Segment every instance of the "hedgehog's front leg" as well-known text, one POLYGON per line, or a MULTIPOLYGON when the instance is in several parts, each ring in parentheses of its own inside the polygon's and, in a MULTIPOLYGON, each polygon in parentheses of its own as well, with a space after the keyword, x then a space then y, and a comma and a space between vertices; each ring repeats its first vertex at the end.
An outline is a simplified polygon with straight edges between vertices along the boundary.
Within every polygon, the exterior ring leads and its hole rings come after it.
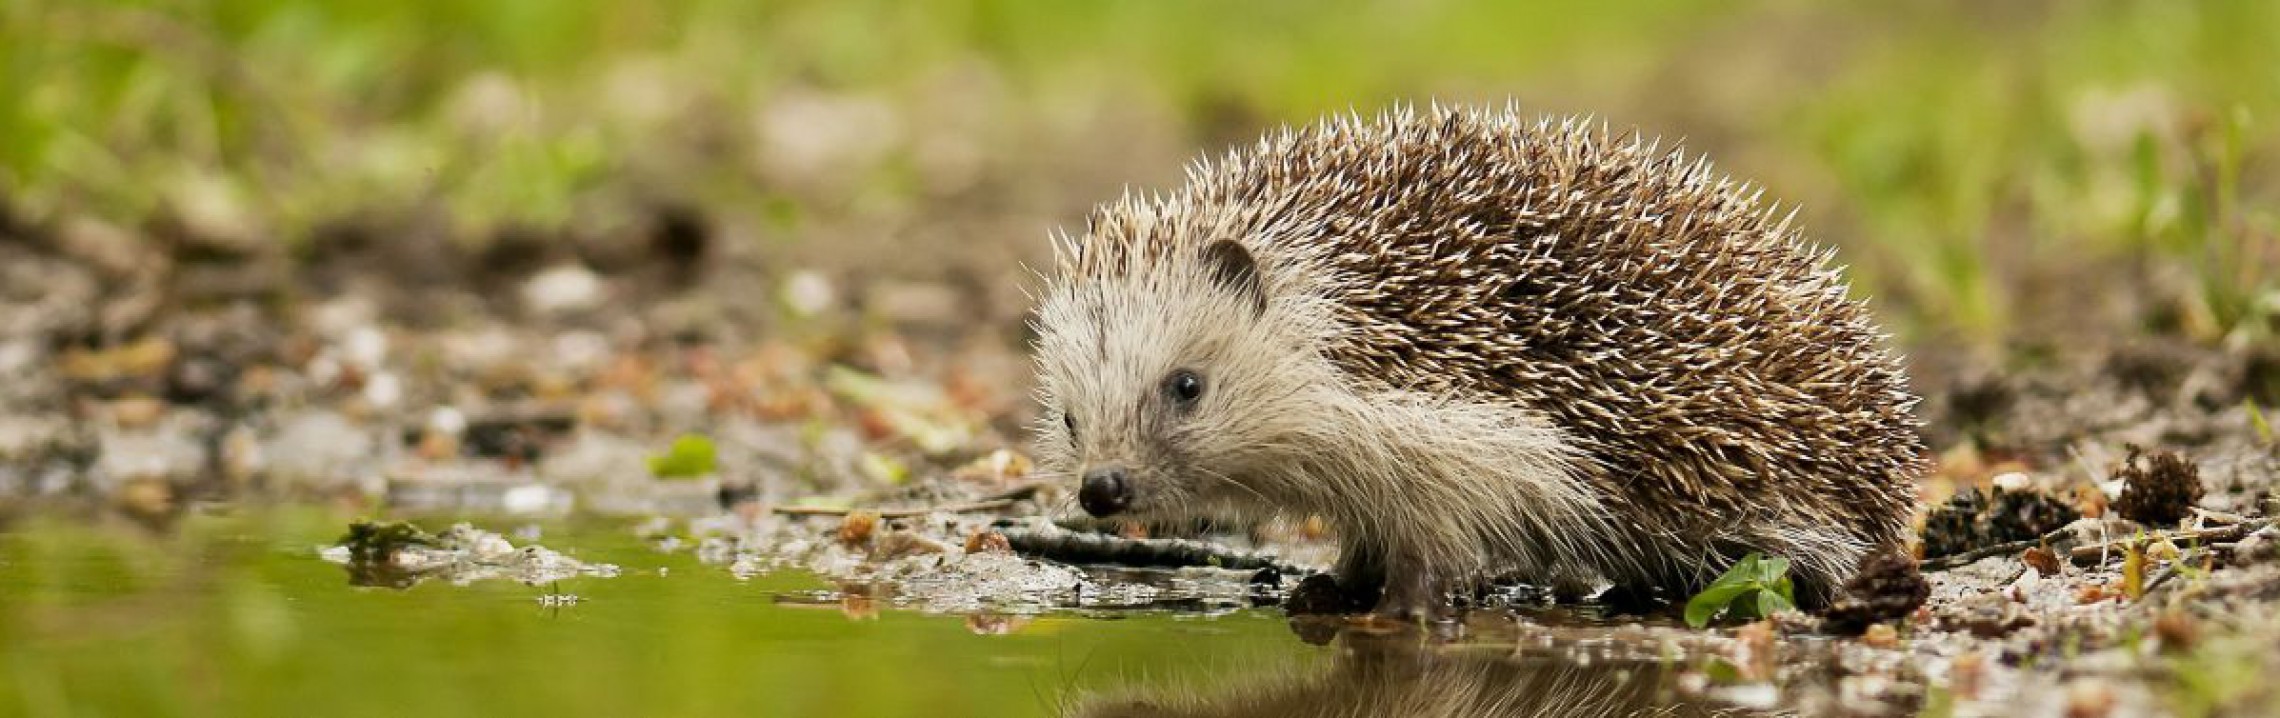
POLYGON ((1350 606, 1357 610, 1374 605, 1383 592, 1386 577, 1383 553, 1376 547, 1350 536, 1341 541, 1339 557, 1333 571, 1342 604, 1350 606))
POLYGON ((1366 536, 1349 535, 1341 543, 1340 558, 1333 571, 1344 603, 1357 611, 1366 609, 1377 616, 1405 621, 1430 620, 1444 615, 1447 584, 1444 572, 1435 571, 1431 562, 1418 559, 1406 552, 1366 536))
POLYGON ((1286 605, 1293 615, 1322 615, 1355 613, 1366 610, 1376 605, 1383 590, 1385 576, 1381 553, 1353 538, 1342 539, 1338 562, 1329 574, 1313 576, 1300 583, 1286 599, 1286 605))
POLYGON ((1422 562, 1403 561, 1388 567, 1383 590, 1372 613, 1380 617, 1406 622, 1434 620, 1446 613, 1446 582, 1441 575, 1422 562))

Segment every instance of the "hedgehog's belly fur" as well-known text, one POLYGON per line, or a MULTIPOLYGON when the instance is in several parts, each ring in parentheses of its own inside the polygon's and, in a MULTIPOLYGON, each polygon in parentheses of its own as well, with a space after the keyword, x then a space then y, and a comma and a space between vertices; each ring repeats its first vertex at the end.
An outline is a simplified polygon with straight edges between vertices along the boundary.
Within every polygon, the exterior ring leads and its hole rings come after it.
POLYGON ((1405 392, 1387 391, 1321 399, 1324 438, 1343 437, 1286 466, 1290 474, 1259 482, 1271 486, 1327 486, 1332 490, 1273 495, 1286 504, 1269 509, 1323 514, 1340 533, 1341 555, 1335 574, 1349 594, 1382 594, 1381 612, 1430 613, 1445 592, 1484 578, 1510 576, 1575 594, 1578 587, 1610 581, 1636 595, 1683 599, 1749 550, 1791 558, 1801 602, 1818 604, 1869 548, 1895 541, 1888 525, 1843 525, 1766 506, 1745 508, 1723 522, 1701 522, 1691 510, 1663 510, 1674 500, 1655 485, 1621 480, 1601 469, 1564 432, 1537 414, 1492 402, 1462 402, 1405 392))

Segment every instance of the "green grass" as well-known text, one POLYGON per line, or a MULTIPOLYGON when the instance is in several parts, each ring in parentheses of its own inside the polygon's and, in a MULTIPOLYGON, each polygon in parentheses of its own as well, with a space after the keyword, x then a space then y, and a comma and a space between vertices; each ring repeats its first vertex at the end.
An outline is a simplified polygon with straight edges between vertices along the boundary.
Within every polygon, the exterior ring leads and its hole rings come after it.
POLYGON ((1003 0, 927 3, 709 0, 293 3, 268 0, 142 3, 20 0, 0 12, 0 203, 35 227, 92 219, 135 228, 181 225, 300 248, 329 223, 376 216, 433 215, 471 245, 511 229, 559 235, 619 226, 657 202, 683 203, 789 244, 817 241, 816 226, 847 217, 911 222, 951 211, 1038 220, 1031 243, 1119 186, 1166 184, 1187 159, 1278 124, 1403 100, 1504 100, 1679 136, 1795 205, 1814 236, 1840 244, 1860 281, 1911 337, 1992 341, 2080 308, 2079 294, 2145 293, 2129 322, 2206 339, 2270 337, 2280 255, 2280 132, 2280 5, 2245 0, 1867 4, 1606 2, 1583 5, 1434 2, 1066 2, 1003 0), (823 108, 822 121, 787 125, 790 143, 823 147, 825 172, 790 161, 764 128, 800 103, 823 108), (887 127, 876 147, 836 147, 807 129, 887 127))

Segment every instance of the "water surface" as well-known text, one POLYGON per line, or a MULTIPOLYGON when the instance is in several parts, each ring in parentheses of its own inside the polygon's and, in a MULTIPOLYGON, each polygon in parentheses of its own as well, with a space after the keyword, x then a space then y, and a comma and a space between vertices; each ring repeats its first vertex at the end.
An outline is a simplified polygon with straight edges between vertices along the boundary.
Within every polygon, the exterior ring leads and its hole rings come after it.
MULTIPOLYGON (((1306 672, 1332 651, 1298 641, 1278 611, 1251 609, 1213 617, 1141 611, 1102 616, 921 615, 861 601, 787 601, 832 587, 793 571, 740 580, 683 552, 659 553, 618 520, 540 524, 538 542, 589 561, 615 562, 624 574, 536 587, 498 580, 458 586, 432 580, 404 590, 351 586, 344 568, 318 560, 317 548, 339 537, 350 516, 296 508, 189 517, 163 532, 126 524, 33 517, 0 529, 0 716, 146 715, 941 716, 1054 715, 1101 694, 1130 695, 1212 683, 1229 674, 1306 672)), ((485 527, 506 531, 521 524, 490 522, 485 527)))

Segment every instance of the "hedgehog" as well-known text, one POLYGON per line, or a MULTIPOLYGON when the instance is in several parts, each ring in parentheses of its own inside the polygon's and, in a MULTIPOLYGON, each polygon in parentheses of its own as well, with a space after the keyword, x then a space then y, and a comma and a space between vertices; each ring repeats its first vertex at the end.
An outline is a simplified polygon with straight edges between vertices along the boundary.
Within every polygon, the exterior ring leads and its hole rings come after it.
POLYGON ((1382 615, 1417 619, 1444 615, 1452 592, 1515 576, 1575 596, 1615 587, 1634 597, 1684 598, 1750 551, 1789 558, 1800 603, 1819 606, 1870 550, 1902 545, 1927 459, 1899 360, 1827 251, 1804 240, 1790 213, 1760 202, 1762 191, 1718 175, 1705 160, 1587 119, 1521 116, 1514 108, 1434 107, 1328 119, 1192 165, 1185 186, 1155 194, 1128 193, 1094 210, 1080 236, 1060 235, 1032 322, 1040 460, 1076 481, 1077 504, 1094 517, 1322 517, 1338 536, 1335 587, 1382 615))

